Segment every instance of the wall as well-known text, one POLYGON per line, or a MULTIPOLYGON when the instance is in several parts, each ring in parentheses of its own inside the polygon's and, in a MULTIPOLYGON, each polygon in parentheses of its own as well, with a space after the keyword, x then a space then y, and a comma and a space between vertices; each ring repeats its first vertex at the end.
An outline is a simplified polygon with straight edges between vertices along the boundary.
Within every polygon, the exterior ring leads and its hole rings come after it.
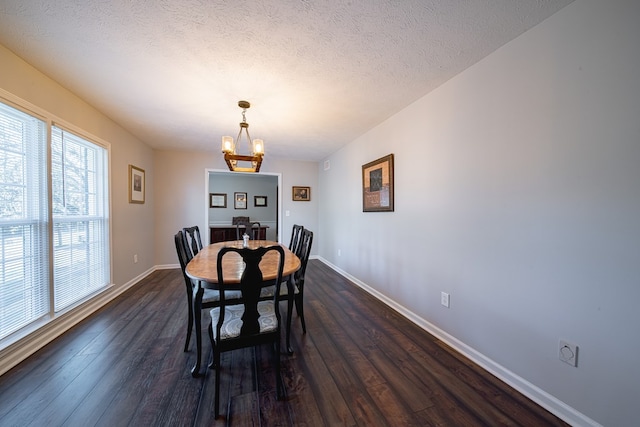
POLYGON ((435 333, 575 425, 626 426, 636 424, 640 377, 637 361, 640 350, 639 324, 640 278, 640 124, 640 48, 640 2, 578 0, 329 157, 331 168, 325 172, 319 165, 319 221, 321 236, 319 255, 435 333), (389 153, 395 153, 395 213, 361 213, 361 165, 389 153), (560 338, 580 345, 577 369, 558 360, 560 338), (448 309, 440 305, 440 291, 451 293, 451 305, 448 309))
POLYGON ((81 99, 22 60, 0 44, 0 63, 2 67, 0 74, 0 87, 18 97, 111 144, 111 210, 113 273, 112 282, 119 285, 126 283, 154 267, 154 260, 152 256, 155 239, 153 231, 154 213, 154 194, 147 188, 145 204, 128 204, 128 165, 133 164, 145 170, 146 182, 154 182, 154 169, 152 151, 149 147, 81 99), (138 254, 138 264, 133 263, 133 254, 138 254))
MULTIPOLYGON (((154 157, 155 169, 163 172, 156 175, 154 186, 156 209, 155 233, 157 240, 154 256, 157 265, 178 265, 173 238, 176 232, 186 226, 198 225, 202 231, 207 229, 207 220, 210 209, 207 188, 209 181, 209 172, 228 170, 221 154, 216 145, 211 152, 167 151, 156 151, 154 157)), ((318 199, 313 197, 313 190, 318 187, 318 177, 317 164, 313 162, 304 162, 270 158, 268 152, 261 168, 261 173, 278 173, 282 175, 281 202, 281 228, 280 241, 288 245, 291 227, 295 224, 302 224, 314 231, 318 229, 318 199), (308 202, 292 202, 291 197, 291 189, 292 185, 312 186, 312 200, 308 202), (291 215, 285 216, 287 210, 291 215)), ((233 192, 228 195, 227 206, 233 206, 233 192)), ((311 254, 317 254, 316 243, 318 237, 314 236, 314 247, 311 254)), ((253 197, 248 200, 253 205, 253 197)), ((270 197, 268 204, 273 203, 270 197)))

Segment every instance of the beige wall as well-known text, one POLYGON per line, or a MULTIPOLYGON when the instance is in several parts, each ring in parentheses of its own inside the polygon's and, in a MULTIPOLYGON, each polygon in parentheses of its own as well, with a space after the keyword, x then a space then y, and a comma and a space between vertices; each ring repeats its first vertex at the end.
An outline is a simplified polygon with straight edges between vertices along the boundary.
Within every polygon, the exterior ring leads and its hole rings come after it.
POLYGON ((81 99, 25 62, 0 44, 0 88, 73 125, 109 143, 111 148, 111 209, 113 273, 112 282, 119 285, 129 282, 154 267, 153 249, 155 245, 154 224, 155 213, 154 206, 154 193, 147 187, 145 204, 128 204, 128 165, 132 164, 145 170, 147 183, 154 183, 153 151, 145 144, 81 99), (133 263, 133 254, 138 254, 138 264, 133 263))

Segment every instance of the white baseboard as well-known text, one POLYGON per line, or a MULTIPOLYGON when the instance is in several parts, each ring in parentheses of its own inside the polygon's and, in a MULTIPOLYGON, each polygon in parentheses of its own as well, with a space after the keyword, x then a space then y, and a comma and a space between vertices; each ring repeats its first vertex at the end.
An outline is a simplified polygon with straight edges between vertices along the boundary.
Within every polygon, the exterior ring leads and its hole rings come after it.
POLYGON ((323 258, 319 256, 314 258, 319 260, 342 276, 349 280, 405 317, 471 360, 496 377, 509 385, 539 405, 571 425, 578 426, 602 427, 601 425, 553 396, 492 360, 406 308, 323 258))
POLYGON ((59 336, 126 291, 156 270, 155 266, 126 283, 118 286, 113 285, 74 308, 52 319, 44 321, 38 325, 39 327, 0 351, 0 376, 11 369, 59 336))

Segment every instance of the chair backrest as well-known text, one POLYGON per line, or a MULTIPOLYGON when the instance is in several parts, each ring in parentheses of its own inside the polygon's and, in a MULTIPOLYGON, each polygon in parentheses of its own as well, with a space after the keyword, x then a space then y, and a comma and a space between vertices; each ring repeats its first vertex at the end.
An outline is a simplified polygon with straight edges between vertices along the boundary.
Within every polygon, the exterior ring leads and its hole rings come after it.
POLYGON ((187 290, 190 294, 192 291, 192 283, 190 278, 186 274, 186 266, 191 259, 190 252, 186 246, 186 241, 183 232, 179 231, 174 237, 177 254, 181 268, 187 290))
POLYGON ((232 217, 232 225, 237 225, 237 224, 250 221, 250 217, 248 216, 234 216, 236 217, 232 217))
POLYGON ((290 239, 289 247, 290 251, 296 254, 297 254, 297 248, 298 248, 302 232, 304 228, 303 226, 294 224, 292 228, 291 241, 290 239))
POLYGON ((219 333, 215 336, 220 336, 220 331, 224 318, 224 312, 226 304, 225 293, 225 281, 223 271, 223 257, 230 252, 238 253, 242 257, 245 267, 241 278, 240 287, 242 294, 242 303, 244 307, 243 323, 241 329, 240 336, 244 337, 257 334, 260 330, 259 321, 260 315, 257 308, 263 283, 263 275, 259 264, 265 256, 273 256, 277 258, 277 270, 277 275, 275 283, 274 304, 276 317, 278 321, 278 331, 280 327, 280 315, 278 306, 284 263, 284 251, 280 245, 267 246, 254 249, 248 248, 224 247, 218 252, 217 265, 218 286, 220 294, 220 314, 217 326, 219 333))
POLYGON ((261 226, 260 222, 255 221, 253 222, 245 221, 247 222, 239 222, 236 226, 236 240, 241 240, 244 233, 248 235, 251 240, 257 240, 259 235, 261 226), (258 228, 253 228, 255 226, 258 228))
POLYGON ((200 232, 198 226, 194 226, 188 227, 183 228, 184 237, 187 246, 191 251, 192 256, 195 256, 202 248, 202 244, 200 232))
POLYGON ((300 241, 297 254, 301 261, 301 265, 300 269, 296 273, 296 279, 299 281, 304 281, 305 274, 307 265, 309 258, 313 240, 313 232, 307 229, 303 229, 301 234, 300 241))

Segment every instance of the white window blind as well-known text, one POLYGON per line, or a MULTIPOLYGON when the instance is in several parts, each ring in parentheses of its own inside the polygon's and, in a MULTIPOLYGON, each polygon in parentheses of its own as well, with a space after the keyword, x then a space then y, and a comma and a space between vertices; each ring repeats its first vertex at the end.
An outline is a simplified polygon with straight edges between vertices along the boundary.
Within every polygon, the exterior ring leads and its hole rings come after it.
POLYGON ((60 128, 55 126, 52 129, 52 187, 53 221, 54 279, 54 308, 57 312, 73 304, 108 285, 110 280, 109 253, 107 162, 107 149, 60 128))
POLYGON ((6 105, 0 103, 0 339, 1 339, 49 313, 49 265, 47 176, 46 131, 45 122, 6 105))

